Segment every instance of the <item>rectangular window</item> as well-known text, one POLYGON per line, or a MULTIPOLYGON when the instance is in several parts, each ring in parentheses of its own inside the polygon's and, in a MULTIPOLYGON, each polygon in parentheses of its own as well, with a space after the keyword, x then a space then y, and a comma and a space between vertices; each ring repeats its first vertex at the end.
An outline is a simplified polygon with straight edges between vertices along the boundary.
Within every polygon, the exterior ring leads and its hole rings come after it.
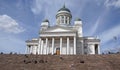
POLYGON ((65 20, 65 23, 67 23, 67 20, 65 20))

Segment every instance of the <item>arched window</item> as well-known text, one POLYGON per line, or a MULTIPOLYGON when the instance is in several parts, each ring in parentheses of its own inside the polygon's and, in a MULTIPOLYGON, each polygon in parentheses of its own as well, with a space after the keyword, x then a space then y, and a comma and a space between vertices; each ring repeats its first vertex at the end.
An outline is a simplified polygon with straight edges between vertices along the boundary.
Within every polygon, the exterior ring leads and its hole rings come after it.
POLYGON ((61 22, 64 23, 64 16, 60 16, 63 18, 61 18, 61 22))

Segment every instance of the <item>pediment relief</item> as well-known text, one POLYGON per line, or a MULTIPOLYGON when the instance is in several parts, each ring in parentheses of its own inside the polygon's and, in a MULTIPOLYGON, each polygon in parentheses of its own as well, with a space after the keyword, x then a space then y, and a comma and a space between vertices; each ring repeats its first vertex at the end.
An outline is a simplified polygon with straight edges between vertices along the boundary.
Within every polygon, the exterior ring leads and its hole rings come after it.
POLYGON ((51 29, 49 31, 49 29, 44 32, 71 32, 72 30, 73 29, 69 29, 59 28, 55 28, 51 29))

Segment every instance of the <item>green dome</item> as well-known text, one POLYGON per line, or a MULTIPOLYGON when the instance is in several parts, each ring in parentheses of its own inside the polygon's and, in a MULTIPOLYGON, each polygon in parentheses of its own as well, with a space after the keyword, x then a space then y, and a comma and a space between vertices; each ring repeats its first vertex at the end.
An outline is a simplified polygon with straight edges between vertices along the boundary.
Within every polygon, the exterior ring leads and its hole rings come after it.
POLYGON ((58 12, 61 11, 66 11, 70 12, 70 10, 69 9, 65 7, 65 5, 60 9, 59 8, 58 12))
POLYGON ((75 22, 76 21, 81 21, 81 19, 80 18, 76 18, 75 22))
POLYGON ((50 20, 46 19, 42 22, 50 22, 48 21, 50 20))

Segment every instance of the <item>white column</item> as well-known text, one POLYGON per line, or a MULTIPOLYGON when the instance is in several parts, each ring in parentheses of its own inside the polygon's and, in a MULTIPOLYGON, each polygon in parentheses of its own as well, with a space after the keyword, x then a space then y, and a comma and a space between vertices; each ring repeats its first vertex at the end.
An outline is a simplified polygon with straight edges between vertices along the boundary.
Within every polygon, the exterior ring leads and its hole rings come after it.
POLYGON ((81 49, 83 55, 84 53, 84 51, 83 40, 81 40, 81 44, 82 50, 81 49))
POLYGON ((54 38, 52 38, 52 56, 54 53, 54 38))
POLYGON ((93 54, 95 54, 95 47, 93 43, 92 46, 93 50, 92 48, 93 51, 93 54))
POLYGON ((46 56, 48 54, 47 51, 48 53, 47 47, 48 49, 48 38, 46 38, 46 43, 45 47, 46 45, 45 51, 46 49, 46 56))
POLYGON ((46 40, 43 40, 42 43, 42 53, 44 56, 45 52, 45 45, 44 41, 46 40))
POLYGON ((60 56, 62 53, 62 37, 60 37, 60 56))
POLYGON ((67 37, 67 54, 69 54, 69 37, 67 37))
POLYGON ((50 51, 49 40, 48 38, 47 49, 47 53, 48 55, 50 53, 49 49, 50 51))
POLYGON ((76 37, 74 35, 74 55, 76 55, 76 37))
POLYGON ((41 50, 41 38, 39 38, 38 47, 37 52, 38 50, 38 54, 42 53, 40 52, 41 50))
POLYGON ((69 24, 69 17, 67 17, 67 24, 69 24))
POLYGON ((62 21, 62 17, 60 15, 60 22, 59 22, 61 25, 62 21))
POLYGON ((60 22, 61 20, 60 16, 59 18, 58 16, 58 24, 62 23, 60 22))
POLYGON ((41 40, 41 56, 43 53, 43 40, 41 40))
POLYGON ((69 25, 70 22, 70 18, 68 16, 68 20, 67 21, 69 25))
POLYGON ((98 54, 100 54, 100 45, 98 43, 98 54))
POLYGON ((28 54, 28 44, 26 47, 25 53, 28 54))
POLYGON ((66 17, 64 15, 64 24, 66 24, 65 21, 66 17))

